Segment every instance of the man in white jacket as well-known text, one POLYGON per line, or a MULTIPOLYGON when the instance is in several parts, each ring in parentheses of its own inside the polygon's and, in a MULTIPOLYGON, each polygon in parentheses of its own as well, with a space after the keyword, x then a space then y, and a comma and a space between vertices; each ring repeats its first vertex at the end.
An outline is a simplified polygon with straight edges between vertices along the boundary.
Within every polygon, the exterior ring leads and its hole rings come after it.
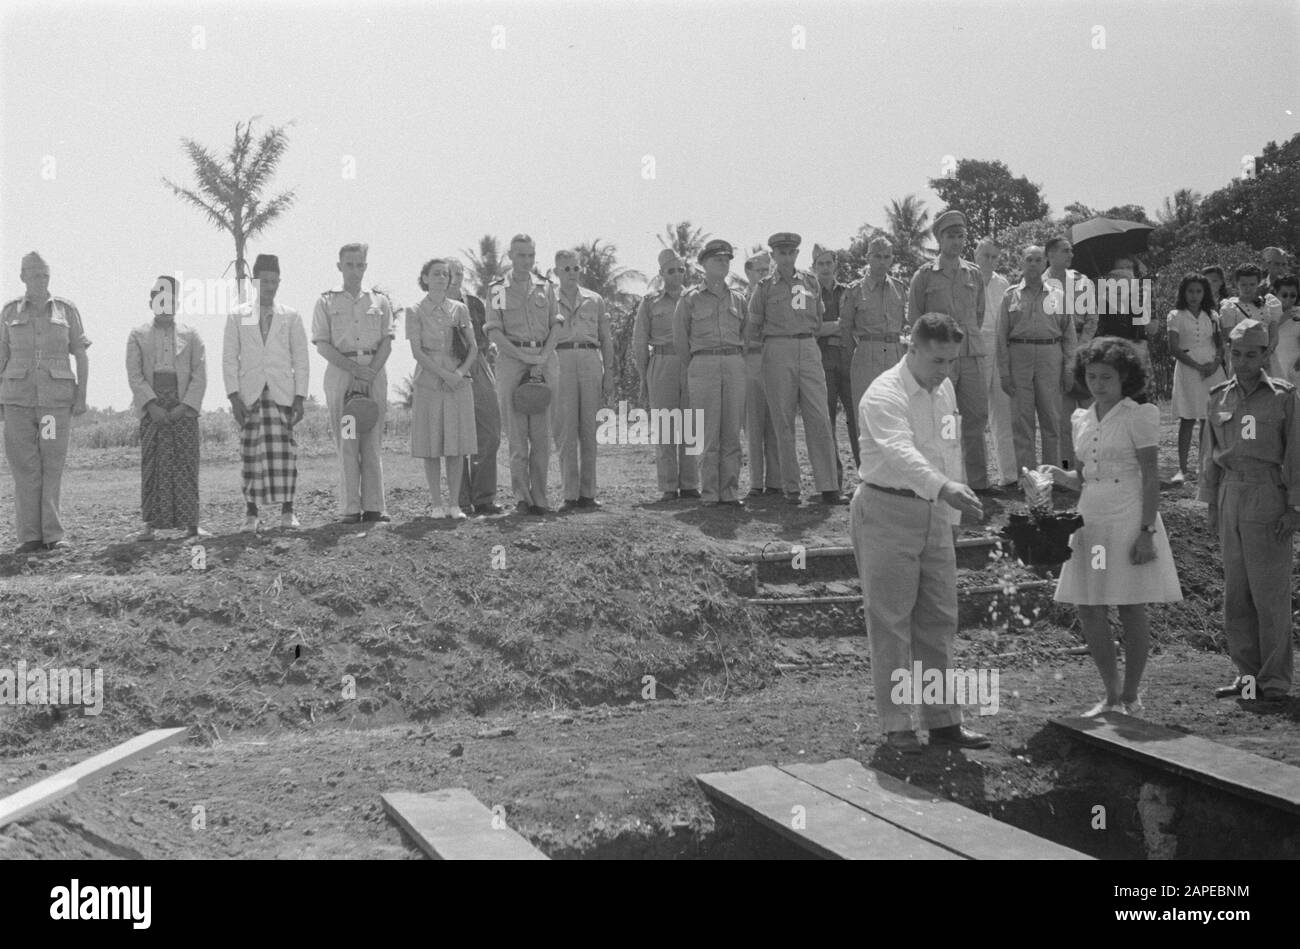
POLYGON ((258 503, 281 503, 281 527, 291 529, 301 526, 292 509, 297 477, 297 456, 293 428, 302 419, 309 378, 308 340, 299 312, 274 302, 280 280, 278 259, 270 254, 257 256, 252 272, 258 288, 258 301, 239 305, 228 315, 224 333, 223 375, 234 418, 241 431, 243 491, 247 506, 243 531, 255 531, 260 527, 258 503))

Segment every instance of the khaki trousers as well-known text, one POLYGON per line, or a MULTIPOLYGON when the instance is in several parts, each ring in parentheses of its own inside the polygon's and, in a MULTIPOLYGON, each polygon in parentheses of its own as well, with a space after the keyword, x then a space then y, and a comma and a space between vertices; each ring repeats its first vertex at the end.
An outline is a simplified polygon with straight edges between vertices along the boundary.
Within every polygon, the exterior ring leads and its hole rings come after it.
MULTIPOLYGON (((545 412, 534 415, 524 415, 514 410, 512 398, 514 391, 531 367, 501 351, 495 368, 502 428, 506 433, 509 444, 512 488, 516 501, 540 507, 549 507, 547 496, 547 479, 550 456, 550 439, 551 417, 555 409, 555 396, 545 412)), ((554 389, 558 388, 558 359, 554 354, 541 368, 548 384, 554 389)))
POLYGON ((7 404, 3 406, 5 453, 14 481, 17 535, 20 544, 31 542, 53 543, 63 538, 64 531, 60 518, 60 499, 61 479, 66 458, 72 418, 70 407, 30 407, 7 404))
POLYGON ((746 352, 744 357, 747 377, 745 427, 747 437, 750 481, 750 490, 769 488, 781 489, 780 464, 774 427, 763 384, 762 362, 763 357, 760 351, 752 353, 746 352))
POLYGON ((763 344, 763 381, 776 435, 783 491, 788 494, 800 494, 800 470, 796 452, 795 413, 802 414, 807 452, 812 466, 816 491, 821 492, 838 490, 835 466, 835 447, 830 428, 826 383, 820 351, 814 338, 768 337, 763 344))
POLYGON ((743 355, 693 356, 687 374, 691 407, 703 411, 703 448, 699 462, 702 500, 707 501, 730 501, 738 499, 739 472, 742 460, 740 429, 745 410, 746 390, 746 373, 743 355))
MULTIPOLYGON (((866 627, 870 642, 872 679, 881 727, 884 732, 911 730, 910 704, 896 704, 891 696, 896 687, 894 670, 912 671, 912 663, 919 660, 923 670, 948 670, 957 626, 956 566, 953 533, 944 504, 890 494, 859 484, 851 503, 851 534, 863 592, 866 627)), ((963 715, 957 705, 921 705, 918 710, 921 729, 932 729, 960 723, 963 715)))
MULTIPOLYGON (((325 370, 324 386, 332 433, 340 460, 339 503, 341 515, 359 514, 368 511, 385 513, 384 488, 381 452, 387 406, 386 370, 381 370, 369 385, 369 395, 378 405, 378 418, 371 430, 365 433, 355 432, 353 438, 341 438, 342 411, 352 374, 330 363, 325 370)), ((374 356, 358 356, 353 359, 362 365, 368 365, 374 356)))
MULTIPOLYGON (((647 366, 647 389, 651 409, 680 410, 683 417, 690 408, 689 389, 686 374, 682 369, 680 359, 677 355, 653 354, 647 366)), ((698 457, 687 454, 684 440, 677 443, 661 444, 656 448, 656 473, 660 493, 699 489, 698 457)))
POLYGON ((1013 410, 1013 436, 1017 467, 1037 468, 1038 462, 1035 447, 1036 428, 1041 437, 1041 455, 1043 463, 1055 464, 1059 455, 1061 411, 1061 381, 1063 356, 1059 345, 1038 345, 1012 342, 1009 346, 1009 360, 1015 395, 1013 410))
POLYGON ((602 402, 603 357, 599 351, 588 349, 568 349, 558 351, 559 376, 555 402, 557 434, 564 501, 576 501, 581 497, 594 498, 596 490, 597 414, 602 402))

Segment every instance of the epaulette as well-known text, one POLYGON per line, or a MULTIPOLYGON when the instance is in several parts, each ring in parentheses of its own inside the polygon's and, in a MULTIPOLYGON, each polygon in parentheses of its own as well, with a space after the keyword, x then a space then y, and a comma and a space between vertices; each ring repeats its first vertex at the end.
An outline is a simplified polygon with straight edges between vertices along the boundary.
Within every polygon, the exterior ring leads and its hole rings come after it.
POLYGON ((1270 381, 1274 384, 1275 388, 1283 392, 1295 392, 1296 386, 1288 380, 1279 377, 1269 376, 1270 381))

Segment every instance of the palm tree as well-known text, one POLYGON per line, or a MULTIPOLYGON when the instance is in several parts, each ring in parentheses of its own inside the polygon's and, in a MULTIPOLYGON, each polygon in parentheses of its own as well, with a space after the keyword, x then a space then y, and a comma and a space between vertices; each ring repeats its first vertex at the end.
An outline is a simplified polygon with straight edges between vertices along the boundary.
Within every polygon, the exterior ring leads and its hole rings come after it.
POLYGON ((1172 197, 1165 197, 1163 206, 1157 213, 1157 220, 1162 224, 1171 225, 1176 230, 1192 223, 1195 219, 1197 210, 1202 198, 1201 194, 1191 189, 1183 188, 1177 190, 1172 197))
POLYGON ((690 221, 682 221, 675 225, 667 224, 665 232, 667 240, 663 234, 657 237, 661 245, 674 251, 685 262, 686 272, 684 276, 684 286, 691 286, 701 278, 702 272, 697 263, 699 253, 712 236, 699 228, 692 228, 690 221))
POLYGON ((486 299, 488 286, 509 268, 508 258, 503 259, 500 253, 498 239, 491 235, 484 235, 479 242, 479 250, 477 254, 466 249, 461 252, 469 259, 473 272, 476 285, 475 295, 486 299))
POLYGON ((885 210, 887 221, 887 231, 894 246, 896 257, 905 270, 914 270, 932 251, 929 241, 929 213, 913 193, 901 201, 893 200, 885 210))
POLYGON ((255 116, 247 123, 237 123, 233 145, 224 162, 194 140, 185 138, 181 140, 193 166, 197 182, 197 189, 184 188, 163 177, 162 182, 178 197, 201 210, 213 225, 230 233, 234 239, 236 255, 235 261, 239 300, 244 301, 246 272, 245 250, 248 240, 262 232, 292 206, 296 196, 292 190, 265 201, 262 195, 287 147, 286 126, 273 126, 254 143, 252 125, 261 116, 255 116))
POLYGON ((611 303, 630 305, 636 296, 621 290, 623 281, 630 279, 645 280, 643 273, 617 265, 616 246, 598 238, 588 243, 581 243, 575 248, 581 269, 578 279, 581 285, 598 293, 611 303))

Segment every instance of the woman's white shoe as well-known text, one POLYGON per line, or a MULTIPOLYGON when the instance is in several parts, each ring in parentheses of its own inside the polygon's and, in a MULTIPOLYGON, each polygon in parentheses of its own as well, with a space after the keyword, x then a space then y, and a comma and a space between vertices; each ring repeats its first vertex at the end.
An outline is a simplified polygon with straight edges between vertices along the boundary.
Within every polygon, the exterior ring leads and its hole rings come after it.
POLYGON ((1115 711, 1123 711, 1123 707, 1122 703, 1112 705, 1102 700, 1087 711, 1082 713, 1080 717, 1085 718, 1093 718, 1105 713, 1115 711))

